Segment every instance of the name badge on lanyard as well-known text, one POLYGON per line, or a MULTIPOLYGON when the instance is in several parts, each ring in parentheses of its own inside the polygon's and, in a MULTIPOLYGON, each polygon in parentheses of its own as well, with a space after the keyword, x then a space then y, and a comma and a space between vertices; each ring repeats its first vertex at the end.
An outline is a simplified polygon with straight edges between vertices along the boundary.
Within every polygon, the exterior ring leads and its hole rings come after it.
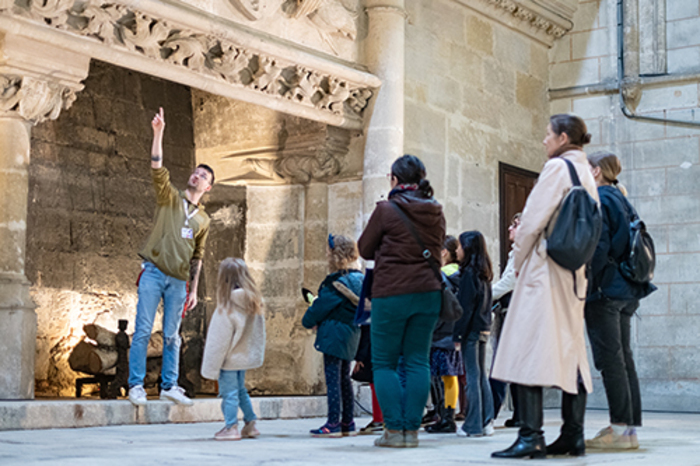
POLYGON ((187 200, 183 198, 183 204, 185 215, 185 223, 184 221, 185 226, 181 230, 181 235, 183 239, 194 239, 194 234, 193 229, 189 227, 189 220, 195 216, 198 213, 199 209, 195 208, 192 212, 188 212, 187 200))

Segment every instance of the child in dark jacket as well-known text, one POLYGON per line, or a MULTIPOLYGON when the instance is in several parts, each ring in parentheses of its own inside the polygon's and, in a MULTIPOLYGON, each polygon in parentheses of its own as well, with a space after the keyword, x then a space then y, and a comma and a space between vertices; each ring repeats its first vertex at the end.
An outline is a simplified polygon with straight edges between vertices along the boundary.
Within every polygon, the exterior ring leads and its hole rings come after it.
POLYGON ((306 312, 302 320, 303 327, 318 329, 314 347, 323 354, 328 403, 328 416, 326 424, 318 429, 310 430, 313 437, 336 437, 356 435, 353 410, 354 403, 350 373, 350 364, 356 354, 360 337, 360 328, 354 324, 355 312, 363 281, 363 275, 359 270, 349 269, 350 265, 358 259, 357 243, 346 237, 339 235, 329 235, 327 253, 331 273, 325 278, 318 290, 318 296, 306 312))
POLYGON ((457 255, 460 262, 460 280, 458 298, 464 312, 462 318, 456 322, 453 337, 456 346, 462 350, 467 378, 467 393, 468 407, 465 422, 457 433, 461 436, 476 437, 493 434, 493 417, 494 407, 485 364, 486 345, 491 324, 491 308, 492 304, 491 285, 493 274, 490 260, 483 235, 477 231, 469 231, 460 234, 457 255))
MULTIPOLYGON (((436 380, 440 384, 439 389, 433 391, 433 401, 441 419, 436 423, 426 426, 425 431, 431 433, 456 433, 456 427, 454 416, 459 394, 458 377, 464 374, 462 356, 455 348, 453 340, 454 322, 448 322, 440 319, 436 325, 433 335, 430 353, 431 375, 434 386, 436 380)), ((457 257, 458 239, 448 234, 444 243, 441 256, 443 281, 452 292, 457 293, 459 281, 459 266, 457 257)))

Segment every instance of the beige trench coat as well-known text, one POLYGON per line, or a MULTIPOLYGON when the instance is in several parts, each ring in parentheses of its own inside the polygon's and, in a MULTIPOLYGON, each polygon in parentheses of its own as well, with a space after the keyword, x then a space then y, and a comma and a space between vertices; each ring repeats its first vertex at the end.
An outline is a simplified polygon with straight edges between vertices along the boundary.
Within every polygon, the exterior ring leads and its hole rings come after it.
MULTIPOLYGON (((577 379, 579 372, 588 393, 592 391, 591 377, 587 357, 584 330, 584 301, 579 300, 574 293, 574 278, 572 272, 559 266, 547 255, 545 229, 572 184, 566 163, 557 157, 547 161, 526 203, 514 243, 515 270, 519 273, 497 351, 491 376, 499 380, 531 386, 556 387, 573 394, 578 393, 577 379)), ((564 152, 563 157, 573 162, 582 185, 599 202, 596 185, 584 152, 577 150, 564 152)), ((576 272, 576 288, 579 296, 585 297, 587 286, 584 266, 576 272)))

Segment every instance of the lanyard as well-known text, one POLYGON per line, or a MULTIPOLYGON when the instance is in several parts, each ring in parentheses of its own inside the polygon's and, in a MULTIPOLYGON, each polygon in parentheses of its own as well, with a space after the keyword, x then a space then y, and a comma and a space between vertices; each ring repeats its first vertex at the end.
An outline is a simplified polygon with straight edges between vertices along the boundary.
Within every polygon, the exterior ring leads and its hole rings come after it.
POLYGON ((188 204, 186 199, 183 199, 183 203, 185 215, 185 226, 189 226, 189 220, 195 216, 198 212, 199 210, 200 209, 196 208, 190 213, 188 213, 188 204))

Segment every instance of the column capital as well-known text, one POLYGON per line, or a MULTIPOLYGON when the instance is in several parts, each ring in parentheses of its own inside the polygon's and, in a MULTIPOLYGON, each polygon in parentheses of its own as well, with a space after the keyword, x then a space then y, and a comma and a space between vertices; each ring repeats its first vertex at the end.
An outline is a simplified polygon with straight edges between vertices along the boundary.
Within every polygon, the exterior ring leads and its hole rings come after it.
POLYGON ((409 17, 405 8, 404 0, 365 0, 364 4, 365 10, 370 14, 374 12, 379 12, 394 13, 402 16, 405 18, 409 17))
POLYGON ((14 116, 22 118, 33 124, 39 123, 48 119, 57 119, 62 109, 68 109, 76 99, 76 92, 82 89, 82 84, 80 87, 72 88, 63 84, 26 76, 2 73, 0 77, 0 116, 14 116))
POLYGON ((4 56, 0 68, 0 116, 21 118, 35 125, 48 119, 57 119, 62 109, 68 109, 76 99, 76 93, 83 89, 82 80, 86 78, 89 70, 89 57, 45 43, 18 37, 11 33, 6 33, 0 46, 0 53, 4 56))

